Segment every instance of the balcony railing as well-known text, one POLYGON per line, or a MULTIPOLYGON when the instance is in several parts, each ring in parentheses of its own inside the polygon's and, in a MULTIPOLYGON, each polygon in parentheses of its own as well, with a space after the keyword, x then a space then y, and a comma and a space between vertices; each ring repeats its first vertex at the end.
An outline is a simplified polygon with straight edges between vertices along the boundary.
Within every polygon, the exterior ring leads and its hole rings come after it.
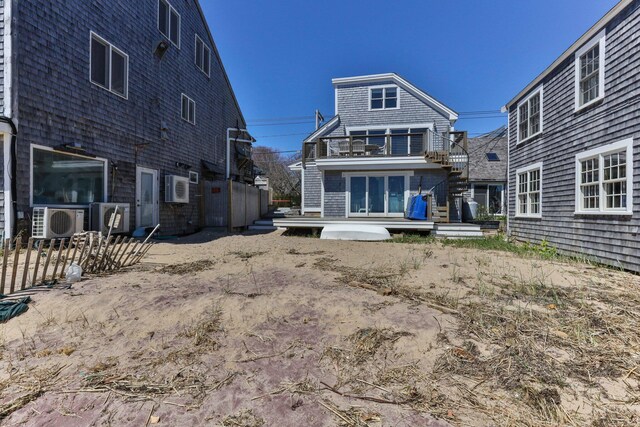
MULTIPOLYGON (((305 143, 303 161, 313 161, 317 159, 348 157, 362 157, 366 156, 389 157, 416 156, 422 157, 429 152, 456 155, 455 145, 450 138, 436 133, 430 130, 425 132, 413 133, 395 133, 376 135, 357 135, 326 137, 320 138, 316 141, 305 143)), ((466 157, 460 161, 465 162, 469 159, 466 157)))

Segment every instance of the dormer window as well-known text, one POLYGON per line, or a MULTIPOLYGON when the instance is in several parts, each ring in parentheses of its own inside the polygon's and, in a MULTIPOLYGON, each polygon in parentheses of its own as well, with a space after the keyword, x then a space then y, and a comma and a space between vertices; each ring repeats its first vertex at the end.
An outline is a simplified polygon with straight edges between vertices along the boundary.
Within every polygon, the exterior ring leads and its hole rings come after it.
POLYGON ((374 110, 395 109, 399 108, 398 97, 398 88, 395 86, 390 86, 386 87, 376 87, 370 88, 370 110, 374 110))

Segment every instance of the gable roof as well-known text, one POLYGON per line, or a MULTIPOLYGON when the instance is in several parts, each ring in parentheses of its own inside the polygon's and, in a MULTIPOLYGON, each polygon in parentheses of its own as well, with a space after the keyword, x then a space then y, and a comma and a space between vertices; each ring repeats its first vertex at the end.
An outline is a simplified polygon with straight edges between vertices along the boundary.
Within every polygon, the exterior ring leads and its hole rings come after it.
POLYGON ((493 131, 475 138, 470 138, 468 142, 469 160, 469 182, 483 181, 490 182, 507 182, 507 168, 508 142, 506 125, 493 131), (495 153, 499 160, 497 161, 490 161, 487 156, 487 153, 495 153))
POLYGON ((543 79, 559 66, 563 62, 574 54, 578 49, 601 31, 621 12, 635 0, 622 0, 615 6, 602 18, 585 33, 548 67, 501 109, 505 112, 521 98, 534 88, 541 83, 543 79))
POLYGON ((367 83, 375 83, 379 82, 392 81, 399 86, 419 99, 445 115, 450 120, 455 122, 458 118, 458 113, 444 104, 440 102, 395 73, 386 73, 384 74, 369 75, 344 78, 336 78, 332 80, 334 87, 350 84, 367 83))
POLYGON ((303 142, 311 142, 328 130, 333 128, 333 127, 338 124, 340 119, 338 114, 331 119, 312 133, 306 138, 305 138, 303 142))
POLYGON ((246 128, 246 121, 240 107, 234 91, 231 84, 227 73, 223 63, 219 52, 215 43, 207 21, 203 11, 200 4, 199 0, 195 0, 194 2, 197 8, 203 22, 204 22, 206 31, 213 50, 217 58, 221 68, 226 83, 231 94, 233 100, 235 104, 244 126, 237 126, 239 127, 246 128))

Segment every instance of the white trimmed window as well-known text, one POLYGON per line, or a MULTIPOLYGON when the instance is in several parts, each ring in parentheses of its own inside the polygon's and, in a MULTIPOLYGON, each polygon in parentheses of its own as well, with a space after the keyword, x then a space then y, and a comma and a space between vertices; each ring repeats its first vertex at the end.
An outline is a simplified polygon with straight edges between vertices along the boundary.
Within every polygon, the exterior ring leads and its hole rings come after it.
POLYGON ((128 56, 123 52, 93 32, 91 33, 90 54, 90 78, 91 82, 105 89, 125 98, 128 98, 128 56))
POLYGON ((181 115, 182 119, 190 123, 195 125, 195 102, 190 98, 184 94, 182 94, 181 103, 181 115))
POLYGON ((518 104, 518 142, 520 143, 541 133, 543 126, 543 88, 541 87, 533 92, 525 99, 518 104))
POLYGON ((176 9, 171 6, 170 3, 165 0, 158 0, 158 27, 159 31, 177 47, 180 48, 180 36, 181 18, 176 9))
POLYGON ((370 110, 374 110, 395 109, 399 108, 398 86, 384 86, 382 87, 372 87, 369 92, 370 98, 370 110))
POLYGON ((632 214, 632 196, 633 186, 632 182, 633 172, 633 139, 629 139, 601 147, 576 155, 576 214, 632 214))
POLYGON ((516 173, 517 184, 516 189, 516 217, 527 217, 540 218, 542 215, 542 163, 537 163, 517 170, 516 173))
POLYGON ((210 64, 211 50, 203 41, 197 34, 195 37, 195 64, 202 72, 208 76, 210 76, 210 64))
POLYGON ((575 109, 578 110, 588 106, 604 98, 605 70, 605 32, 604 30, 579 50, 575 53, 575 109))

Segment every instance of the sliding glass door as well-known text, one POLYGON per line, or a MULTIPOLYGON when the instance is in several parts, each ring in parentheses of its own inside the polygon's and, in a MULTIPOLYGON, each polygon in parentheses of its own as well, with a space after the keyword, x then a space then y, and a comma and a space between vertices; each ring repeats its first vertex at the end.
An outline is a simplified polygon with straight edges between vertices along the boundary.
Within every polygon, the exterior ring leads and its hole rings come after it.
POLYGON ((348 186, 349 208, 348 215, 351 217, 366 216, 375 217, 400 217, 404 215, 407 194, 408 180, 408 176, 404 175, 389 175, 374 174, 366 176, 350 176, 348 179, 348 186))

